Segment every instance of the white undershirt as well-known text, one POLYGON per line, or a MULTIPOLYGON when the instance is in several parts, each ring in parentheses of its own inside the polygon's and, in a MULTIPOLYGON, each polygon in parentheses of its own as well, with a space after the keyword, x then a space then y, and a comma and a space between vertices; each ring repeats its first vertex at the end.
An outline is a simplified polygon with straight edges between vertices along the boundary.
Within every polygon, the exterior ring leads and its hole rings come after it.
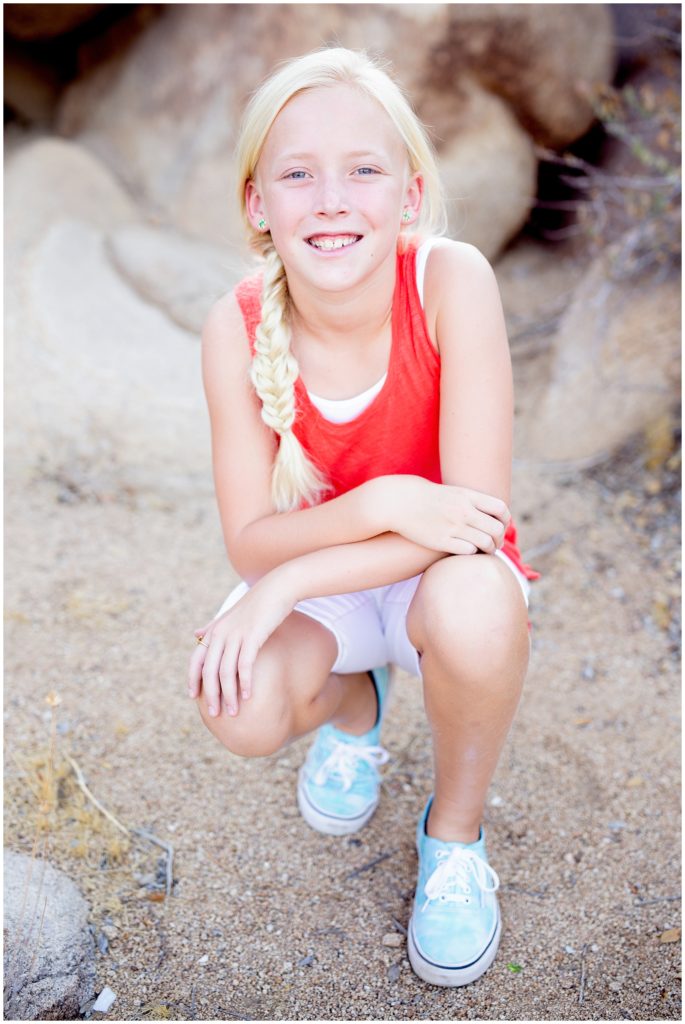
MULTIPOLYGON (((318 396, 308 390, 308 395, 310 400, 327 420, 337 423, 349 422, 357 417, 364 409, 368 407, 382 389, 387 377, 387 371, 380 380, 361 393, 346 399, 330 399, 318 396)), ((440 237, 432 237, 423 242, 417 250, 416 259, 416 283, 420 302, 423 308, 423 289, 426 263, 431 248, 440 237)))

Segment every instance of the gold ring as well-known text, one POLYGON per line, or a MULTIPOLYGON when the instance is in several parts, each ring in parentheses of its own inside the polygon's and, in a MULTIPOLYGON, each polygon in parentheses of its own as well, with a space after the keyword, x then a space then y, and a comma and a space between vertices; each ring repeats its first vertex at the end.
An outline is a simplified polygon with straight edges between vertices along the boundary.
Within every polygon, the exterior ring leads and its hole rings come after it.
POLYGON ((209 648, 208 644, 204 642, 203 636, 201 636, 196 638, 196 644, 206 646, 204 647, 209 648))

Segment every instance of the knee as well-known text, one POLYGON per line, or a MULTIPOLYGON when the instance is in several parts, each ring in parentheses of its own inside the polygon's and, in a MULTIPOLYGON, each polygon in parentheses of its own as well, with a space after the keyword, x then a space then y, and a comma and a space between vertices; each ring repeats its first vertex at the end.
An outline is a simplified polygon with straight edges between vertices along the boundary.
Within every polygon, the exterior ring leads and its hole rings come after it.
POLYGON ((258 757, 272 755, 282 748, 291 738, 291 719, 285 692, 275 676, 269 672, 263 658, 255 664, 252 695, 247 701, 239 700, 238 715, 231 716, 222 702, 220 715, 213 717, 209 715, 207 703, 202 692, 197 702, 200 715, 207 728, 228 750, 237 755, 245 757, 258 757))
POLYGON ((407 616, 407 629, 413 644, 422 652, 428 649, 443 653, 460 652, 463 656, 468 650, 480 655, 486 650, 489 658, 497 655, 510 656, 512 648, 524 643, 528 651, 527 610, 520 586, 509 569, 495 556, 475 555, 470 557, 452 556, 435 563, 425 571, 407 616))

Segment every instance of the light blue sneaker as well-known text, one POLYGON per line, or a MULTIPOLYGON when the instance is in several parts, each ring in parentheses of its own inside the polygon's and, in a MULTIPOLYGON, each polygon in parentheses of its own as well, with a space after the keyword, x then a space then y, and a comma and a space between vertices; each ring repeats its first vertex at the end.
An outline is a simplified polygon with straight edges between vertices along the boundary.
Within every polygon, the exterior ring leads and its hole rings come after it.
POLYGON ((376 689, 378 708, 376 723, 370 731, 360 736, 353 736, 328 724, 321 727, 300 771, 298 786, 298 804, 305 821, 313 828, 326 834, 341 835, 352 833, 362 828, 372 816, 379 802, 380 788, 379 766, 387 762, 389 753, 379 744, 382 717, 387 704, 389 684, 388 666, 374 669, 370 674, 376 689))
POLYGON ((494 960, 500 939, 501 921, 496 891, 500 884, 498 876, 488 863, 482 827, 475 843, 444 842, 426 835, 425 826, 432 801, 431 797, 419 822, 417 830, 417 847, 419 858, 419 871, 413 910, 408 929, 408 949, 411 966, 418 976, 431 984, 445 986, 462 986, 474 981, 484 973, 494 960))

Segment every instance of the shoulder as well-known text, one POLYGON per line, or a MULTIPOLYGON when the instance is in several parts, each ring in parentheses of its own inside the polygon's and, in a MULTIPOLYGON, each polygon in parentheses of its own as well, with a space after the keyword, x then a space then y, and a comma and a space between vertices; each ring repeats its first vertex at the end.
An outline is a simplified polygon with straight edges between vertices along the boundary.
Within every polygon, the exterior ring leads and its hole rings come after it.
POLYGON ((500 307, 499 291, 494 271, 487 257, 473 244, 441 237, 431 248, 426 265, 424 284, 424 297, 426 316, 438 350, 442 349, 446 340, 459 332, 459 326, 474 325, 484 309, 500 307))
POLYGON ((467 282, 479 279, 494 279, 494 270, 485 255, 473 244, 441 237, 434 241, 429 254, 426 266, 426 287, 433 286, 438 288, 448 284, 450 289, 461 282, 467 282))
POLYGON ((239 297, 239 285, 214 302, 206 315, 201 334, 201 350, 202 368, 206 391, 212 390, 217 381, 225 381, 230 377, 246 375, 251 358, 248 328, 239 297))

